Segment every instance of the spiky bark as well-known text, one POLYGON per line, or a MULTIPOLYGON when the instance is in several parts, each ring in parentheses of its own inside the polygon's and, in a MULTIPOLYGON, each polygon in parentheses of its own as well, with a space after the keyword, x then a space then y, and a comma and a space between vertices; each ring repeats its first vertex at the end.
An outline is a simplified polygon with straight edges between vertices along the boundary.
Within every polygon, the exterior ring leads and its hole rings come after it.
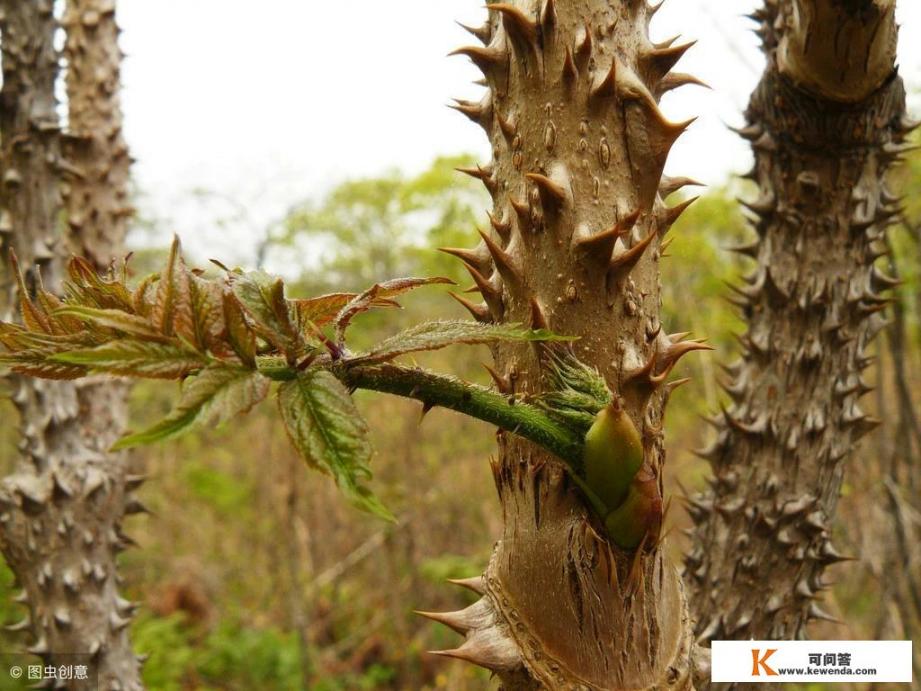
POLYGON ((769 0, 757 16, 768 65, 751 101, 741 135, 751 142, 756 162, 750 178, 758 184, 761 196, 745 205, 754 215, 755 241, 739 250, 755 259, 757 267, 738 290, 737 301, 748 324, 741 360, 729 367, 731 406, 715 418, 716 440, 703 454, 711 461, 715 477, 710 491, 692 501, 694 547, 685 564, 698 633, 703 638, 802 638, 809 620, 828 616, 818 607, 827 567, 843 558, 832 544, 832 522, 846 464, 854 456, 855 444, 877 424, 860 410, 859 399, 868 390, 861 374, 870 363, 865 347, 883 324, 879 313, 888 301, 879 294, 894 282, 873 264, 885 250, 882 238, 899 205, 885 187, 885 172, 898 159, 906 132, 904 90, 894 68, 896 31, 893 0, 769 0))
MULTIPOLYGON (((671 386, 664 381, 678 357, 702 345, 666 335, 659 320, 658 262, 663 238, 684 207, 668 208, 662 199, 682 183, 661 176, 669 149, 689 123, 670 123, 657 106, 661 93, 694 79, 669 71, 689 46, 651 43, 647 26, 655 10, 642 1, 518 0, 490 6, 488 23, 471 31, 485 44, 459 49, 484 71, 488 91, 479 103, 460 101, 457 108, 485 129, 495 152, 492 163, 465 172, 480 178, 493 197, 492 229, 473 250, 452 250, 465 262, 485 302, 468 307, 482 321, 529 322, 580 338, 574 349, 581 360, 597 368, 624 402, 626 411, 643 434, 645 466, 659 494, 665 457, 662 433, 663 414, 671 386)), ((690 629, 681 581, 655 536, 655 517, 649 516, 652 540, 635 556, 613 547, 556 458, 520 438, 502 434, 494 474, 506 525, 484 576, 465 583, 484 597, 464 612, 432 616, 466 635, 465 644, 445 653, 498 671, 508 688, 607 689, 689 686, 690 629)), ((535 351, 500 346, 494 351, 497 384, 518 393, 536 394, 545 388, 543 362, 535 351)))
MULTIPOLYGON (((12 379, 13 399, 22 420, 21 463, 0 487, 0 530, 4 554, 22 587, 30 615, 16 627, 29 631, 35 640, 29 649, 50 664, 74 664, 71 654, 84 654, 98 674, 98 689, 141 689, 138 661, 131 651, 127 629, 134 606, 118 595, 115 555, 130 543, 120 530, 124 514, 140 507, 130 494, 141 480, 128 475, 125 459, 106 452, 124 427, 124 387, 108 384, 43 382, 12 379)), ((73 252, 94 258, 101 267, 122 250, 127 174, 127 152, 120 136, 118 100, 118 56, 112 2, 77 1, 68 6, 68 91, 74 135, 66 139, 69 158, 62 154, 54 88, 59 62, 52 41, 56 25, 50 0, 10 0, 1 3, 4 81, 0 125, 3 147, 2 169, 5 182, 2 195, 4 240, 21 258, 30 286, 40 279, 53 289, 58 283, 65 260, 73 252), (61 176, 65 176, 69 234, 59 227, 61 176)), ((95 674, 87 683, 72 682, 73 689, 97 688, 95 674)), ((6 309, 13 310, 14 290, 10 284, 6 309)))

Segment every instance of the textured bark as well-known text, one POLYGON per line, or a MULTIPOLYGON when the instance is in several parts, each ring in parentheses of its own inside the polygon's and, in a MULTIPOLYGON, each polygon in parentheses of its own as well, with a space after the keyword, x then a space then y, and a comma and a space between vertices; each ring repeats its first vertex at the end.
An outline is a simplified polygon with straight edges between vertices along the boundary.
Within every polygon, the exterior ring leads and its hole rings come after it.
POLYGON ((134 211, 129 200, 129 172, 131 160, 122 133, 122 116, 119 97, 121 52, 117 42, 119 31, 115 18, 115 0, 69 0, 63 22, 66 33, 65 53, 68 68, 66 78, 69 121, 64 147, 67 158, 79 174, 70 176, 63 190, 72 248, 102 268, 123 255, 127 224, 134 211))
MULTIPOLYGON (((684 206, 668 209, 662 199, 683 183, 661 177, 668 150, 689 123, 670 123, 656 105, 663 91, 695 80, 669 71, 689 46, 650 43, 647 29, 654 10, 643 1, 522 0, 491 6, 487 25, 471 30, 485 45, 462 49, 486 74, 487 93, 480 103, 460 101, 457 108, 485 128, 494 151, 492 163, 466 172, 481 179, 493 197, 492 230, 481 244, 469 251, 452 251, 465 261, 485 302, 468 306, 478 320, 548 324, 555 332, 582 337, 574 348, 579 358, 601 372, 643 434, 644 458, 660 487, 665 457, 661 422, 671 386, 663 381, 678 357, 702 345, 667 336, 660 325, 658 263, 665 234, 684 206)), ((464 612, 431 616, 467 635, 463 647, 443 653, 494 669, 509 689, 596 689, 683 688, 690 685, 690 629, 682 583, 659 543, 649 544, 635 556, 612 547, 556 457, 517 437, 501 435, 494 473, 506 525, 483 578, 465 583, 484 597, 464 612)), ((503 345, 494 352, 499 386, 532 395, 547 385, 537 352, 503 345)))
MULTIPOLYGON (((29 650, 51 664, 74 664, 71 654, 81 654, 98 674, 98 688, 92 672, 88 683, 70 682, 73 689, 140 689, 139 663, 131 651, 127 629, 134 607, 117 594, 116 555, 131 542, 120 530, 124 515, 142 508, 130 495, 142 479, 128 475, 124 457, 106 453, 124 427, 125 389, 120 385, 89 381, 76 383, 12 380, 13 399, 21 418, 21 460, 15 472, 0 484, 0 530, 3 552, 23 589, 22 600, 31 614, 17 625, 34 636, 29 650)), ((74 137, 60 135, 54 92, 59 60, 52 41, 56 27, 51 2, 13 0, 1 2, 4 81, 0 122, 3 179, 2 208, 4 245, 16 249, 32 286, 41 277, 47 287, 58 288, 65 260, 72 252, 93 258, 101 268, 123 250, 128 158, 121 136, 117 93, 119 60, 111 3, 78 1, 68 7, 67 57, 71 68, 67 80, 74 137), (65 192, 70 233, 60 227, 61 191, 65 192), (62 155, 62 139, 71 158, 62 155)), ((15 290, 6 271, 6 312, 14 309, 15 290)))
POLYGON ((845 466, 859 439, 877 424, 860 410, 859 398, 869 389, 860 376, 870 363, 865 347, 883 324, 879 311, 888 303, 880 294, 894 282, 873 264, 885 251, 884 232, 899 207, 885 186, 885 172, 898 158, 906 132, 904 90, 895 70, 894 21, 891 2, 819 0, 785 3, 770 0, 756 16, 769 63, 752 98, 741 135, 752 142, 756 163, 750 177, 759 185, 760 198, 745 205, 754 215, 755 242, 738 249, 756 260, 757 267, 738 290, 737 302, 748 324, 741 360, 729 367, 731 407, 715 418, 716 441, 702 454, 711 461, 715 476, 711 489, 691 502, 694 547, 685 564, 700 638, 804 638, 808 620, 828 617, 818 606, 828 566, 843 559, 831 543, 832 524, 845 466), (832 81, 829 68, 838 57, 827 43, 838 35, 847 35, 849 55, 832 81))

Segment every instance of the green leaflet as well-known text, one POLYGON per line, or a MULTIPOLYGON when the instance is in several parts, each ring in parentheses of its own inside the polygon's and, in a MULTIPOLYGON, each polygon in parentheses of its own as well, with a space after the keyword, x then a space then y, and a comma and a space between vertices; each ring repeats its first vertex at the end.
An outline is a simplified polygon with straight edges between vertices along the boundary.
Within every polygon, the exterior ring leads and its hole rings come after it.
POLYGON ((262 271, 255 271, 232 275, 232 291, 242 307, 252 321, 254 329, 259 336, 283 352, 291 359, 297 352, 301 343, 285 294, 284 284, 281 278, 274 277, 262 271))
POLYGON ((532 330, 520 325, 510 324, 483 324, 476 322, 459 320, 426 322, 409 328, 381 342, 367 353, 352 360, 364 364, 385 362, 407 353, 434 350, 457 344, 475 345, 501 341, 565 341, 570 339, 558 336, 546 330, 532 330))
POLYGON ((340 489, 349 501, 358 508, 390 521, 394 520, 393 516, 362 482, 372 479, 369 464, 372 454, 367 425, 357 409, 347 389, 334 375, 325 370, 311 370, 298 374, 297 378, 281 384, 278 394, 278 405, 290 439, 301 455, 310 466, 332 475, 340 489))
POLYGON ((218 364, 207 367, 184 383, 179 402, 165 419, 144 431, 125 436, 114 445, 113 450, 117 450, 173 438, 197 426, 220 426, 239 414, 247 412, 267 396, 271 383, 269 379, 255 371, 238 367, 218 364))
POLYGON ((88 349, 66 351, 49 356, 48 361, 83 366, 92 370, 121 375, 158 379, 177 379, 203 368, 207 363, 203 355, 180 346, 163 343, 147 342, 131 339, 119 339, 88 349))

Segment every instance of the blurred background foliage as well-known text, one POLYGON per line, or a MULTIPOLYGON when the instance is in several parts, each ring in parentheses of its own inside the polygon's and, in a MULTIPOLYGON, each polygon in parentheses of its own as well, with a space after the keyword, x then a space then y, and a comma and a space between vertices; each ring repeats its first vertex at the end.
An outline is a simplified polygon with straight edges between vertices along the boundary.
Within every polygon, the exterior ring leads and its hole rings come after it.
MULTIPOLYGON (((421 419, 417 403, 362 393, 357 400, 371 424, 377 448, 375 488, 399 517, 398 525, 385 525, 348 508, 327 480, 305 470, 290 448, 273 405, 265 405, 229 427, 134 452, 133 462, 151 476, 141 495, 153 514, 132 519, 127 530, 141 546, 120 557, 126 592, 143 606, 132 630, 137 650, 149 656, 143 672, 150 689, 169 691, 215 689, 241 690, 480 689, 490 686, 487 673, 423 654, 427 650, 455 647, 457 635, 413 615, 411 609, 451 610, 472 602, 470 593, 446 584, 444 579, 480 574, 502 525, 487 459, 495 447, 490 427, 437 408, 421 419)), ((476 164, 468 155, 437 159, 427 171, 411 177, 395 170, 376 178, 344 181, 320 199, 307 199, 265 230, 252 262, 286 274, 298 296, 364 288, 378 280, 405 275, 444 275, 466 287, 469 282, 458 262, 433 248, 472 245, 475 226, 487 227, 485 191, 453 168, 476 164)), ((896 387, 901 380, 918 403, 921 290, 921 198, 910 194, 921 182, 921 156, 915 156, 892 184, 908 195, 904 223, 891 234, 895 265, 904 282, 898 291, 902 350, 892 348, 892 332, 876 341, 877 408, 885 429, 867 440, 849 472, 841 513, 842 542, 862 560, 838 570, 827 608, 847 623, 823 625, 814 635, 831 638, 900 637, 910 624, 895 599, 896 586, 887 575, 895 561, 888 477, 918 491, 918 441, 896 413, 896 387)), ((734 182, 709 191, 678 221, 663 269, 663 324, 709 338, 717 350, 684 361, 677 375, 693 377, 672 399, 668 420, 671 547, 680 558, 687 520, 680 502, 681 492, 702 487, 708 472, 691 452, 705 443, 708 429, 701 416, 717 410, 722 399, 720 364, 732 361, 741 324, 729 301, 726 283, 738 280, 748 262, 724 249, 750 236, 735 196, 753 194, 734 182)), ((364 315, 354 331, 358 341, 368 343, 414 321, 468 316, 442 289, 427 289, 405 300, 405 310, 364 315)), ((425 365, 485 384, 486 351, 466 348, 424 356, 425 365)), ((168 411, 176 392, 166 385, 142 384, 134 388, 132 424, 138 429, 168 411)), ((6 623, 18 619, 11 575, 0 572, 0 615, 6 623)), ((9 470, 16 458, 15 424, 0 424, 0 465, 9 470)), ((147 247, 136 252, 134 269, 142 274, 162 258, 164 249, 147 247)), ((166 227, 152 233, 150 220, 138 224, 147 237, 166 237, 166 227)), ((13 421, 12 409, 4 402, 0 420, 13 421)), ((917 499, 906 515, 917 522, 917 499)), ((1 646, 14 649, 12 637, 1 646)))

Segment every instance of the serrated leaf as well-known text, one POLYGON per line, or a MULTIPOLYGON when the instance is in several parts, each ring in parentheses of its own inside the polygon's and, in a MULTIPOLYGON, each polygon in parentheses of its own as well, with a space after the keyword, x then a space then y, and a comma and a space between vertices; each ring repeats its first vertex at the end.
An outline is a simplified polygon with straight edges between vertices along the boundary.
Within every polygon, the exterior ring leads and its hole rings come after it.
MULTIPOLYGON (((339 312, 346 305, 357 297, 357 293, 335 293, 311 298, 290 300, 290 302, 294 308, 300 330, 304 332, 308 324, 316 326, 322 326, 330 322, 339 312)), ((372 303, 371 307, 399 307, 398 303, 391 299, 380 298, 372 303)))
POLYGON ((134 311, 138 314, 145 317, 150 317, 156 297, 156 284, 159 280, 159 273, 153 273, 142 279, 133 292, 131 300, 134 311))
POLYGON ((147 342, 130 339, 118 339, 90 349, 72 350, 52 355, 49 360, 59 363, 83 366, 89 369, 114 374, 157 379, 180 379, 204 367, 208 363, 201 354, 173 344, 147 342))
POLYGON ((351 362, 372 363, 384 362, 407 353, 434 350, 457 344, 475 345, 503 341, 568 341, 574 339, 558 336, 546 330, 533 330, 516 324, 481 324, 470 320, 428 322, 414 326, 381 342, 367 353, 354 358, 351 362))
POLYGON ((35 300, 40 309, 47 315, 51 329, 52 334, 57 335, 61 335, 77 331, 82 328, 82 323, 78 320, 65 317, 57 314, 57 310, 61 308, 64 304, 57 296, 45 290, 41 282, 41 273, 38 274, 39 282, 35 296, 35 300))
POLYGON ((142 317, 119 310, 66 305, 55 312, 55 316, 72 317, 84 322, 89 322, 102 327, 145 338, 162 339, 162 334, 152 327, 149 322, 142 317))
POLYGON ((48 315, 32 300, 15 252, 11 249, 9 253, 10 264, 18 286, 20 308, 24 325, 30 331, 35 332, 52 333, 52 328, 48 315))
POLYGON ((193 275, 190 282, 192 312, 194 321, 195 343, 202 351, 209 351, 218 356, 232 355, 232 351, 225 339, 225 328, 224 310, 222 296, 223 289, 221 285, 209 280, 193 275))
POLYGON ((318 369, 297 374, 297 378, 281 385, 278 394, 279 408, 289 436, 296 449, 310 466, 332 475, 340 489, 357 508, 392 521, 392 515, 363 483, 371 478, 369 464, 372 454, 367 425, 357 409, 348 391, 338 379, 326 370, 318 369))
POLYGON ((422 286, 437 284, 455 284, 452 280, 442 277, 435 277, 431 278, 407 278, 395 279, 376 284, 351 300, 342 308, 335 318, 337 341, 341 346, 344 342, 344 334, 352 319, 357 315, 370 309, 379 301, 383 299, 391 299, 422 286))
POLYGON ((253 327, 258 335, 291 358, 295 357, 300 345, 300 337, 284 294, 284 285, 282 279, 260 271, 233 274, 231 280, 232 289, 240 304, 253 323, 253 327))
POLYGON ((112 449, 117 450, 176 437, 197 426, 220 426, 240 414, 247 412, 267 396, 271 383, 269 379, 255 371, 238 367, 222 365, 214 365, 206 368, 184 382, 180 399, 176 406, 164 420, 141 432, 124 436, 112 449))
POLYGON ((49 360, 49 353, 44 350, 22 350, 15 353, 6 353, 0 354, 0 367, 8 367, 16 373, 44 379, 59 380, 73 380, 87 375, 87 369, 79 366, 60 363, 49 360))
POLYGON ((178 335, 190 343, 194 343, 195 333, 190 284, 190 275, 181 254, 181 246, 178 237, 174 237, 166 267, 160 276, 155 300, 151 313, 151 320, 158 331, 166 336, 178 335))
POLYGON ((69 280, 64 282, 64 291, 71 299, 73 303, 105 309, 118 309, 129 312, 133 312, 133 305, 130 293, 125 284, 111 276, 107 279, 101 275, 89 261, 81 257, 72 257, 68 264, 68 270, 69 280))
POLYGON ((256 344, 255 335, 246 322, 242 308, 232 291, 228 289, 222 293, 222 300, 228 339, 234 351, 244 364, 251 368, 256 368, 256 344))

